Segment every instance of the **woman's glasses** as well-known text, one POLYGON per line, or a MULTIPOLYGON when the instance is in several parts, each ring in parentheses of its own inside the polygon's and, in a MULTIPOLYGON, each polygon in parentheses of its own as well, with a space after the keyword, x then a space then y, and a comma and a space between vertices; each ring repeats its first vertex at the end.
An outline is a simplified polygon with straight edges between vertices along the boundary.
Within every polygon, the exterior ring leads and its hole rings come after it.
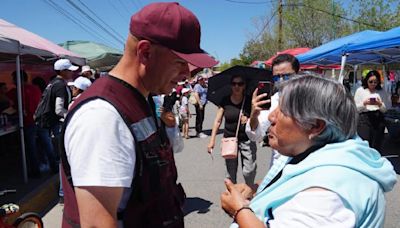
POLYGON ((379 83, 375 80, 368 80, 368 83, 372 84, 376 84, 379 83))
POLYGON ((234 86, 239 86, 240 87, 245 85, 245 83, 243 82, 231 82, 231 85, 234 86))

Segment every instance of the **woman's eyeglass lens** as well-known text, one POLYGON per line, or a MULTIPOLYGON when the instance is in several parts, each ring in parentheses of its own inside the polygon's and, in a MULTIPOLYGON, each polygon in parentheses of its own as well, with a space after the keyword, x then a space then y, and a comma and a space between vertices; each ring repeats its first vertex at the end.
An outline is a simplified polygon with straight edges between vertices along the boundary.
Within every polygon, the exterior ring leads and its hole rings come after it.
POLYGON ((234 86, 241 86, 239 87, 244 86, 245 83, 243 82, 232 82, 231 85, 234 86))

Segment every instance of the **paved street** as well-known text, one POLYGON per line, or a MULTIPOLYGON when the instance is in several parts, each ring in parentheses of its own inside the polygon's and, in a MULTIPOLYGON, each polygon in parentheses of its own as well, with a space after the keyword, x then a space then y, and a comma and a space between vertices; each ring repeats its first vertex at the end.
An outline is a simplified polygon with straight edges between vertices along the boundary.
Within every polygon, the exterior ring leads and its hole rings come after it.
MULTIPOLYGON (((206 152, 206 148, 209 138, 206 139, 192 138, 185 141, 185 147, 184 151, 175 155, 179 176, 179 181, 183 184, 188 198, 185 207, 185 223, 187 228, 205 228, 228 227, 232 219, 226 215, 220 207, 219 197, 221 192, 225 190, 223 182, 225 175, 225 168, 224 161, 219 154, 219 149, 215 150, 213 158, 206 152)), ((395 188, 391 193, 387 194, 387 208, 385 228, 396 228, 400 227, 400 187, 398 183, 395 188)), ((270 157, 270 150, 264 147, 258 149, 257 155, 258 167, 256 180, 261 179, 267 171, 270 157)), ((45 227, 60 227, 62 212, 62 206, 56 205, 44 218, 45 227)), ((206 105, 206 116, 204 126, 207 134, 210 134, 210 130, 216 113, 216 108, 213 104, 206 105)), ((190 121, 190 127, 194 126, 194 116, 190 121)), ((239 181, 244 182, 240 172, 238 173, 239 181)), ((190 135, 194 135, 195 131, 191 128, 190 135)), ((217 141, 218 142, 221 136, 219 135, 217 141)), ((217 143, 216 148, 220 148, 217 143)), ((193 109, 191 113, 195 113, 193 109)))

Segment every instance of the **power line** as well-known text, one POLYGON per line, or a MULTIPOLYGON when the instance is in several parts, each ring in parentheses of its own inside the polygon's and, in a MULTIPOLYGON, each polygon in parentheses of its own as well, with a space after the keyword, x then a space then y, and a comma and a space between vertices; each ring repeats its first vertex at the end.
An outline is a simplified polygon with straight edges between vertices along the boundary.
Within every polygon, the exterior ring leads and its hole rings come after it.
POLYGON ((127 5, 126 5, 120 0, 117 1, 122 5, 122 8, 127 12, 128 16, 129 17, 131 13, 126 9, 128 8, 127 5))
POLYGON ((125 41, 121 40, 112 33, 110 32, 99 23, 95 20, 89 15, 78 6, 70 0, 67 0, 67 2, 73 6, 76 9, 89 19, 92 22, 96 25, 102 30, 113 38, 121 44, 123 45, 125 43, 123 42, 125 41))
POLYGON ((245 1, 229 0, 225 0, 225 1, 233 3, 248 4, 267 4, 276 2, 279 0, 263 1, 245 1))
POLYGON ((123 40, 124 40, 124 37, 121 35, 110 26, 103 20, 94 12, 84 3, 80 0, 77 1, 79 2, 90 12, 105 25, 113 32, 117 35, 123 40))
POLYGON ((111 0, 108 0, 109 4, 111 5, 121 18, 123 21, 127 21, 128 19, 123 16, 122 14, 116 7, 111 0))
POLYGON ((255 39, 257 39, 261 36, 264 31, 268 26, 271 22, 272 20, 276 15, 278 11, 279 10, 275 10, 271 17, 270 18, 267 22, 263 27, 259 33, 256 37, 255 39))
POLYGON ((92 36, 96 38, 99 38, 105 42, 105 43, 112 44, 112 46, 114 46, 113 43, 98 33, 89 26, 84 25, 82 22, 71 14, 70 14, 64 9, 62 7, 51 0, 41 0, 50 6, 52 8, 69 19, 70 20, 76 25, 86 32, 92 36))

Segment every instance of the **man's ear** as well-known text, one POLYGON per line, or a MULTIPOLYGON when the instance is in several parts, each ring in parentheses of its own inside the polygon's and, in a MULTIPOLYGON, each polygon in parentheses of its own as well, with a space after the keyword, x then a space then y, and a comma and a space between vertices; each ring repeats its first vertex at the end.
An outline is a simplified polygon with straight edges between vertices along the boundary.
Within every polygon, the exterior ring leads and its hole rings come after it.
POLYGON ((145 66, 148 62, 151 56, 151 47, 152 45, 150 41, 146 40, 140 40, 137 45, 137 55, 139 59, 140 63, 145 64, 145 66))
POLYGON ((312 126, 310 130, 309 138, 311 139, 322 133, 325 129, 326 125, 325 121, 321 120, 322 119, 317 119, 315 125, 312 126))

